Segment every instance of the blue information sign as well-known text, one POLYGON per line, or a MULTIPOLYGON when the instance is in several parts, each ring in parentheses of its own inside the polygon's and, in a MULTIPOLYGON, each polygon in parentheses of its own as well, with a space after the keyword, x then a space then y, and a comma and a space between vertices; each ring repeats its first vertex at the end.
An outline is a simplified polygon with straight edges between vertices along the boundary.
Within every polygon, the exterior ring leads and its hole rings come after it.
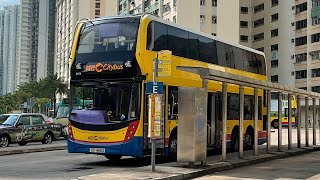
POLYGON ((163 82, 155 82, 157 83, 151 82, 147 82, 146 89, 146 94, 163 94, 163 82))

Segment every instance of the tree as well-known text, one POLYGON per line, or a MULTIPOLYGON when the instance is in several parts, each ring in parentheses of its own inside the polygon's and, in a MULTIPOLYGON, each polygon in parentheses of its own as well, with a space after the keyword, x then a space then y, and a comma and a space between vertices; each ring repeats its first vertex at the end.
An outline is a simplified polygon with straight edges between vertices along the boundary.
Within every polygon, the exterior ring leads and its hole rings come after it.
POLYGON ((58 92, 62 93, 66 93, 67 91, 67 84, 64 83, 61 79, 57 78, 57 75, 52 75, 37 81, 31 81, 19 86, 18 90, 13 94, 9 94, 2 96, 0 96, 0 113, 4 113, 9 112, 13 110, 19 109, 19 104, 26 102, 28 98, 33 98, 34 100, 34 108, 38 108, 40 104, 40 109, 44 109, 45 105, 50 102, 50 99, 54 97, 56 91, 58 88, 58 92))

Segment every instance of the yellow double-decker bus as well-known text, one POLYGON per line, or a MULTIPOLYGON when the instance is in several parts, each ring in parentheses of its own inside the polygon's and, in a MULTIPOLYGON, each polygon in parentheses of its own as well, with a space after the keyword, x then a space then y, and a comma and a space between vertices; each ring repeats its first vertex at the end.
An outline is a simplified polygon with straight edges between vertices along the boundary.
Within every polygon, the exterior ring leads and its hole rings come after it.
MULTIPOLYGON (((151 15, 139 15, 135 16, 124 16, 108 17, 91 20, 83 21, 78 24, 75 33, 71 56, 70 91, 71 99, 80 92, 84 94, 77 98, 93 99, 93 106, 80 110, 73 110, 69 117, 68 136, 68 153, 83 153, 104 155, 109 159, 115 160, 124 156, 143 157, 151 154, 151 143, 148 137, 148 119, 146 83, 152 81, 153 61, 158 51, 169 49, 172 53, 172 69, 170 77, 158 77, 158 81, 164 84, 163 88, 164 94, 163 106, 165 110, 162 138, 157 143, 157 154, 174 157, 177 152, 178 108, 179 108, 178 87, 202 87, 202 79, 197 75, 177 70, 176 66, 205 67, 223 71, 260 80, 267 80, 266 73, 265 57, 263 53, 237 44, 227 43, 211 35, 191 30, 151 15)), ((217 149, 221 148, 222 116, 221 112, 222 94, 222 86, 220 82, 208 81, 208 147, 217 149)), ((227 147, 233 150, 238 150, 239 120, 239 87, 231 84, 228 88, 227 141, 227 147)), ((252 88, 245 87, 244 92, 244 144, 247 149, 253 148, 254 130, 254 92, 252 88)), ((263 124, 266 111, 266 104, 264 100, 264 92, 259 89, 258 96, 259 117, 258 126, 259 144, 266 142, 266 133, 263 129, 263 124)))
MULTIPOLYGON (((271 116, 270 121, 271 119, 271 125, 272 127, 277 129, 279 127, 278 112, 278 93, 276 92, 271 92, 271 104, 270 102, 271 108, 270 114, 271 116)), ((288 94, 282 94, 282 126, 287 127, 288 125, 288 94)), ((295 120, 296 112, 297 105, 296 96, 292 96, 292 102, 291 100, 292 106, 292 115, 291 119, 292 123, 291 122, 292 126, 295 126, 296 124, 295 120)))

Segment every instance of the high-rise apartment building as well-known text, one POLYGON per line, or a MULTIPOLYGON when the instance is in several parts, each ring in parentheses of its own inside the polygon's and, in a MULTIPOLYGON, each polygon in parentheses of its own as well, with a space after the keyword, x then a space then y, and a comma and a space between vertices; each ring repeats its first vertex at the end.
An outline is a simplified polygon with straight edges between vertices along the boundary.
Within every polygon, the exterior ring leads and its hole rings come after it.
POLYGON ((100 17, 104 16, 117 15, 117 0, 57 0, 56 7, 57 11, 56 30, 56 66, 56 72, 59 78, 60 78, 66 82, 68 82, 69 70, 70 52, 72 44, 74 31, 77 22, 84 18, 91 19, 100 17))
POLYGON ((25 83, 36 79, 37 71, 38 49, 38 38, 39 32, 38 34, 39 26, 38 27, 39 19, 39 4, 38 0, 21 0, 21 7, 20 34, 20 45, 17 70, 17 77, 16 81, 17 86, 21 85, 25 83))
POLYGON ((54 69, 55 47, 55 37, 56 9, 56 0, 40 0, 39 3, 39 12, 38 35, 38 39, 37 72, 37 80, 44 78, 49 75, 53 75, 54 73, 54 69))
POLYGON ((3 51, 3 45, 4 29, 4 11, 0 11, 0 95, 4 94, 3 93, 3 72, 4 68, 2 67, 4 66, 3 59, 3 55, 2 57, 3 51))
POLYGON ((11 93, 15 91, 16 69, 17 55, 18 51, 17 50, 19 46, 18 41, 17 34, 18 36, 20 30, 19 27, 19 6, 15 5, 16 6, 8 6, 4 8, 4 10, 0 12, 0 43, 1 51, 0 49, 1 70, 0 68, 2 85, 1 84, 0 94, 4 94, 11 93))

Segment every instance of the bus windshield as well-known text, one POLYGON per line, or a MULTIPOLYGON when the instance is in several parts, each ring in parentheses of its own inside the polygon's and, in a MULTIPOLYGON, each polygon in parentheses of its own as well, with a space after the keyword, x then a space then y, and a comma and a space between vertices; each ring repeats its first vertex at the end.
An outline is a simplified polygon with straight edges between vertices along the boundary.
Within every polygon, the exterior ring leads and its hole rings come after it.
POLYGON ((134 52, 138 27, 138 22, 129 21, 131 22, 113 22, 101 24, 92 25, 84 28, 81 33, 78 47, 77 52, 77 57, 76 59, 77 63, 84 63, 96 61, 112 61, 123 60, 120 52, 126 52, 130 51, 134 52), (101 59, 106 53, 110 53, 110 57, 105 58, 101 59), (115 53, 119 55, 115 56, 115 53), (91 56, 85 56, 89 54, 91 56), (93 52, 95 54, 93 57, 93 52))
POLYGON ((107 117, 109 121, 121 121, 128 120, 138 117, 139 112, 138 111, 139 107, 140 91, 140 85, 136 83, 116 83, 110 84, 100 86, 90 87, 76 87, 85 89, 80 90, 85 93, 86 98, 93 98, 93 104, 85 107, 86 109, 93 110, 101 110, 106 112, 107 117))

